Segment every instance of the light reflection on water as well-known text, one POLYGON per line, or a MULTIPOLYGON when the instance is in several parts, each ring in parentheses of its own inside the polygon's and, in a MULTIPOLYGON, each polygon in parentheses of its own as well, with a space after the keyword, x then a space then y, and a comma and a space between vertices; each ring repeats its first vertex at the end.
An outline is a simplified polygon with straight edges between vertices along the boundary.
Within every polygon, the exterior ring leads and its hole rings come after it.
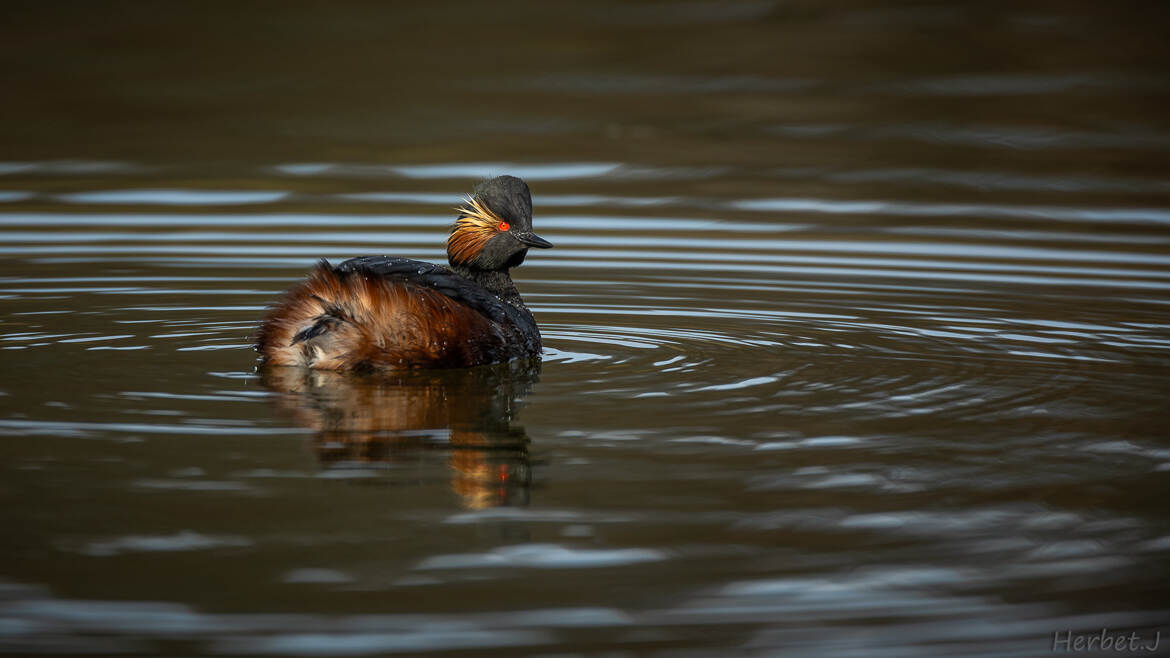
MULTIPOLYGON (((403 5, 391 21, 377 9, 199 12, 250 35, 244 50, 229 30, 208 42, 226 54, 174 62, 154 43, 160 34, 185 44, 194 17, 175 4, 101 35, 60 41, 61 59, 30 57, 26 45, 62 22, 28 6, 0 41, 0 56, 20 63, 0 126, 0 434, 4 439, 0 652, 60 655, 366 655, 384 653, 922 656, 1047 655, 1055 630, 1167 629, 1170 529, 1163 511, 1170 454, 1164 419, 1170 384, 1170 164, 1158 20, 1122 7, 804 7, 754 3, 529 7, 530 25, 403 5), (439 261, 453 209, 481 175, 524 175, 534 187, 535 224, 558 248, 531 255, 515 276, 545 335, 544 363, 366 379, 280 369, 255 371, 249 336, 265 305, 318 260, 378 252, 439 261), (461 39, 485 58, 513 55, 507 67, 441 60, 424 25, 464 26, 461 39), (630 37, 604 40, 582 27, 594 20, 630 37), (388 74, 386 61, 415 61, 417 76, 388 74), (354 57, 387 48, 399 58, 354 57)), ((79 37, 107 23, 77 19, 79 37)))
POLYGON ((947 226, 954 203, 891 216, 859 208, 844 221, 758 209, 723 220, 704 219, 713 209, 743 202, 671 201, 697 217, 642 217, 598 194, 587 214, 538 216, 560 247, 518 270, 520 284, 542 323, 546 345, 542 376, 522 365, 367 380, 281 369, 252 372, 247 336, 264 305, 318 255, 339 259, 384 244, 403 254, 438 260, 448 215, 446 195, 422 189, 378 202, 420 205, 413 213, 290 212, 289 204, 319 202, 290 193, 277 212, 158 214, 82 204, 70 213, 13 211, 0 217, 10 262, 0 287, 10 309, 0 347, 23 360, 25 387, 6 379, 0 432, 17 446, 11 462, 17 490, 39 491, 44 503, 7 512, 20 528, 4 613, 9 646, 20 651, 154 653, 181 641, 213 654, 316 654, 578 648, 588 628, 622 647, 649 633, 676 648, 827 646, 842 655, 935 655, 939 647, 996 656, 1064 627, 1157 625, 1165 613, 1151 568, 1167 553, 1169 530, 1148 502, 1170 464, 1160 425, 1168 351, 1165 236, 1145 234, 1145 217, 1115 215, 1107 208, 1075 209, 1085 224, 1038 212, 1014 232, 998 230, 985 204, 965 206, 981 224, 947 226), (178 564, 244 571, 256 612, 294 588, 312 588, 321 603, 267 615, 229 612, 178 564), (488 587, 516 592, 514 610, 490 613, 479 603, 488 587), (108 563, 130 559, 150 566, 166 589, 108 563), (61 559, 72 559, 90 587, 51 575, 61 559), (808 629, 830 623, 843 630, 828 643, 808 629), (65 361, 89 373, 60 385, 65 361), (77 488, 92 491, 89 503, 67 502, 77 488), (640 593, 614 597, 630 581, 640 593), (115 521, 107 506, 129 511, 115 521))

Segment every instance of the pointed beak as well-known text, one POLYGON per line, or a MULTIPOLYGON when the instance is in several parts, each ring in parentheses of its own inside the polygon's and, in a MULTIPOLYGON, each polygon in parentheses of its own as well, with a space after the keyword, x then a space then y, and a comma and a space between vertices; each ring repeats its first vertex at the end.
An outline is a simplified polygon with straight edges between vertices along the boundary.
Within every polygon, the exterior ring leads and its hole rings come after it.
POLYGON ((543 248, 552 248, 553 244, 531 232, 516 233, 516 238, 522 243, 530 247, 543 248))

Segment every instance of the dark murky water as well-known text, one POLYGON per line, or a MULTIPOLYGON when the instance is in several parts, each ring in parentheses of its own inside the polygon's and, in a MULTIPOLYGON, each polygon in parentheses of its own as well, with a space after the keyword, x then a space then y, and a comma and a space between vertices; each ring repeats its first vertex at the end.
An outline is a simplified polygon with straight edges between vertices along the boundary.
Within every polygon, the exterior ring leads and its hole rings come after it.
POLYGON ((1170 140, 1167 17, 1159 6, 1015 4, 713 4, 698 3, 383 9, 370 5, 249 8, 99 5, 6 9, 0 60, 8 77, 0 125, 0 431, 4 455, 0 651, 43 654, 322 655, 405 654, 550 655, 1046 656, 1057 631, 1133 630, 1170 648, 1170 524, 1165 511, 1170 478, 1170 140), (533 188, 537 227, 558 249, 533 254, 516 276, 546 335, 544 362, 366 380, 295 371, 256 372, 247 337, 264 306, 319 259, 383 252, 438 261, 453 207, 478 178, 495 172, 525 176, 533 188))

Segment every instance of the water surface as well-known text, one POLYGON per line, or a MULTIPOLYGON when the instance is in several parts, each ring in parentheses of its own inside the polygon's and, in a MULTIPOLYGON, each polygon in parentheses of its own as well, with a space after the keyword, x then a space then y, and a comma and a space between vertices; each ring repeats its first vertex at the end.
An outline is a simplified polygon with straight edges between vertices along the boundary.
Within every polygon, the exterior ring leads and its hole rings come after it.
POLYGON ((13 9, 0 58, 15 75, 0 117, 0 431, 4 453, 0 652, 151 655, 566 655, 1047 656, 1056 631, 1167 631, 1170 528, 1165 512, 1170 456, 1170 174, 1166 21, 1130 5, 807 5, 744 4, 505 6, 501 11, 353 7, 123 9, 116 19, 91 6, 13 9), (546 337, 542 362, 366 379, 257 367, 248 337, 265 306, 320 259, 382 253, 439 261, 453 209, 481 176, 523 175, 534 189, 535 228, 557 248, 532 254, 515 276, 546 337))

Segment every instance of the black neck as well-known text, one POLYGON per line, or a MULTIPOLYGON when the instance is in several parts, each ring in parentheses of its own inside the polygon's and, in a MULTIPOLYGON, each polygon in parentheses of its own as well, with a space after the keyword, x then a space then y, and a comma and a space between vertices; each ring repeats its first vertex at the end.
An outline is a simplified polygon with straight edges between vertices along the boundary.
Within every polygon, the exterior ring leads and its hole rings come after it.
POLYGON ((486 270, 459 265, 452 265, 451 269, 457 274, 480 285, 491 292, 500 299, 520 309, 527 309, 507 270, 486 270))

